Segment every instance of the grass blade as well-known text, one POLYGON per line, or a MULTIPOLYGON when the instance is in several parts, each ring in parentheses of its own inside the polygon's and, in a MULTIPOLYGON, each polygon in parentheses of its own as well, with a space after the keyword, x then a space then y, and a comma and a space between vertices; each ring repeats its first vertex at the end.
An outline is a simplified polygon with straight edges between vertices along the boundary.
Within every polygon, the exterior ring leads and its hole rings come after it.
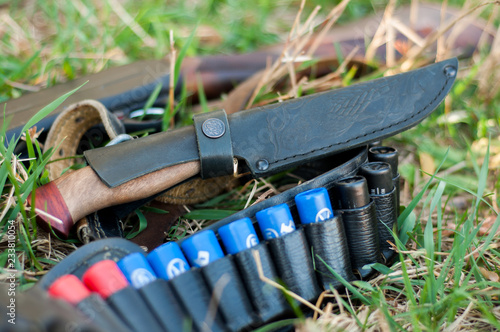
POLYGON ((142 121, 147 114, 148 111, 153 105, 155 103, 162 88, 162 83, 158 83, 155 87, 153 91, 148 98, 143 109, 143 114, 137 119, 140 121, 142 121))
POLYGON ((405 210, 401 214, 398 218, 398 227, 401 228, 411 212, 413 211, 422 198, 424 194, 435 179, 436 175, 439 171, 445 162, 447 158, 449 152, 449 148, 440 164, 437 168, 435 174, 433 174, 427 182, 424 187, 412 200, 405 210))
POLYGON ((137 230, 130 233, 126 235, 127 240, 128 239, 132 239, 133 238, 143 231, 147 226, 147 221, 144 215, 140 210, 136 210, 135 212, 138 217, 139 221, 139 226, 137 230))
POLYGON ((22 130, 22 132, 24 132, 28 129, 35 125, 38 122, 47 116, 54 110, 59 106, 70 96, 84 85, 87 83, 85 81, 85 83, 74 89, 66 93, 52 102, 46 106, 44 107, 31 118, 24 126, 22 130))
POLYGON ((183 216, 184 218, 196 220, 196 219, 211 220, 215 220, 222 219, 231 215, 237 212, 238 211, 230 210, 222 210, 202 209, 198 209, 200 210, 195 210, 188 213, 183 216))
POLYGON ((333 269, 318 255, 316 255, 316 256, 327 268, 330 273, 338 280, 357 298, 367 305, 371 305, 371 301, 362 294, 359 290, 346 280, 338 273, 333 269))

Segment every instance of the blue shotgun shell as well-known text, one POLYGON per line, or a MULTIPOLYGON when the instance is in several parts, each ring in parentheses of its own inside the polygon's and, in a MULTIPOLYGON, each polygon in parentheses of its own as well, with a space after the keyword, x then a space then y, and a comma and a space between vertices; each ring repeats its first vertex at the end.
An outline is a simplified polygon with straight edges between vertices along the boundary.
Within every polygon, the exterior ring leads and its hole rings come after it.
POLYGON ((252 223, 251 219, 247 217, 248 218, 243 218, 230 223, 218 229, 218 232, 226 250, 230 254, 234 254, 252 247, 258 244, 259 242, 258 238, 252 223))
POLYGON ((156 275, 146 258, 142 253, 137 252, 127 255, 117 262, 118 266, 132 286, 136 288, 140 288, 153 281, 157 279, 156 275))
POLYGON ((293 232, 296 228, 289 208, 287 204, 281 204, 260 211, 256 213, 256 217, 263 236, 266 240, 279 237, 285 234, 293 232))
POLYGON ((179 246, 176 242, 168 242, 158 247, 149 253, 147 257, 149 262, 158 276, 163 279, 169 280, 185 272, 190 269, 190 267, 179 246))
POLYGON ((205 266, 218 259, 224 257, 224 254, 220 245, 219 244, 215 234, 212 230, 206 230, 197 233, 189 237, 181 243, 181 247, 191 265, 197 267, 205 266))
POLYGON ((326 189, 321 187, 305 191, 295 196, 295 200, 300 218, 302 224, 306 224, 324 221, 332 218, 334 215, 329 195, 326 189))

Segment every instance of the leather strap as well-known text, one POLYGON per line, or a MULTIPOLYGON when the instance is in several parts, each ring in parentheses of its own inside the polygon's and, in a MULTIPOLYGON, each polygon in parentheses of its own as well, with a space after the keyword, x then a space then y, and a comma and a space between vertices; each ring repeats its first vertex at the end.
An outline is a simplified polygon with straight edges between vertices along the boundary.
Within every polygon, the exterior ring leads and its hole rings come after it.
POLYGON ((77 235, 82 243, 89 243, 89 242, 108 237, 124 237, 123 230, 123 223, 120 218, 116 215, 112 209, 104 209, 93 213, 80 220, 77 225, 77 235))
POLYGON ((193 118, 195 129, 201 166, 201 176, 203 179, 233 174, 233 152, 230 129, 225 110, 218 110, 213 112, 207 113, 196 114, 193 118))
POLYGON ((82 154, 84 150, 88 149, 93 145, 100 145, 106 140, 106 135, 111 139, 125 132, 124 126, 113 113, 109 112, 103 104, 96 100, 87 99, 71 105, 61 112, 53 124, 48 134, 44 144, 44 153, 51 149, 55 149, 50 159, 51 163, 48 163, 46 167, 49 172, 49 177, 53 180, 59 177, 67 169, 77 162, 84 162, 80 159, 78 161, 71 157, 82 154), (89 131, 93 126, 103 123, 105 132, 98 129, 89 131))

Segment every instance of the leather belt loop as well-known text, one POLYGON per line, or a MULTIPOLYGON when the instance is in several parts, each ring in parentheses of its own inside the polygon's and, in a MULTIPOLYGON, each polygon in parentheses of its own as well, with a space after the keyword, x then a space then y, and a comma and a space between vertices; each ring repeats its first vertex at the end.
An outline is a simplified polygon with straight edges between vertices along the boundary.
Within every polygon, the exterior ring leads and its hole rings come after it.
POLYGON ((193 117, 201 166, 201 178, 209 178, 233 174, 234 170, 233 161, 233 151, 230 130, 226 112, 223 110, 218 110, 213 112, 197 114, 193 117))

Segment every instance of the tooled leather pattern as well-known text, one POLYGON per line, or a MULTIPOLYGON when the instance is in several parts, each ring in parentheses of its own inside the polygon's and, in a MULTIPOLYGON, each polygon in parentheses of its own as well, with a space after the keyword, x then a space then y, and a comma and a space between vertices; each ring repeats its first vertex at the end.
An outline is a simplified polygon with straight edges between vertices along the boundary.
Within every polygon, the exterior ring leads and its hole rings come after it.
POLYGON ((325 94, 322 100, 327 107, 315 107, 308 104, 319 100, 306 99, 292 109, 278 103, 272 114, 268 113, 267 126, 272 133, 270 142, 274 148, 274 161, 269 164, 272 164, 299 156, 305 156, 320 150, 329 149, 337 145, 345 144, 363 137, 375 134, 410 121, 428 109, 434 102, 440 98, 446 87, 449 79, 445 80, 443 86, 425 106, 419 110, 411 110, 426 93, 425 88, 427 81, 434 75, 419 75, 417 80, 414 74, 411 79, 394 77, 358 86, 354 85, 350 89, 340 90, 335 95, 325 94), (296 146, 315 146, 317 142, 324 142, 337 137, 343 137, 354 130, 363 134, 351 137, 347 139, 323 146, 316 147, 305 153, 296 153, 296 146), (296 133, 294 127, 298 123, 316 130, 305 131, 309 136, 295 135, 289 137, 283 133, 296 133), (307 117, 307 124, 298 111, 301 109, 316 109, 316 115, 307 117), (283 119, 280 126, 276 128, 276 117, 283 119), (385 127, 380 127, 380 123, 386 123, 385 127), (401 91, 396 96, 393 91, 401 91), (381 109, 386 112, 377 112, 381 109), (297 112, 293 114, 295 108, 297 112))
MULTIPOLYGON (((44 148, 45 153, 51 148, 55 150, 50 159, 51 163, 47 163, 46 167, 49 172, 49 177, 53 180, 61 176, 64 170, 71 172, 70 166, 84 161, 80 159, 70 158, 82 153, 79 150, 81 141, 87 131, 97 124, 103 123, 107 134, 111 139, 124 132, 124 126, 117 120, 115 115, 107 111, 105 107, 99 102, 95 100, 83 100, 83 101, 70 105, 67 109, 60 113, 54 122, 45 141, 44 148)), ((104 133, 99 130, 95 130, 93 134, 98 135, 101 141, 105 140, 104 133)))
POLYGON ((456 67, 456 58, 417 70, 399 75, 392 76, 354 85, 347 88, 325 92, 280 103, 261 107, 234 115, 231 119, 235 155, 245 160, 254 174, 261 176, 273 173, 322 156, 346 150, 370 141, 394 135, 422 121, 441 101, 448 91, 454 79, 454 75, 445 75, 444 68, 448 65, 456 67), (268 162, 269 168, 259 169, 257 161, 263 159, 268 162))

